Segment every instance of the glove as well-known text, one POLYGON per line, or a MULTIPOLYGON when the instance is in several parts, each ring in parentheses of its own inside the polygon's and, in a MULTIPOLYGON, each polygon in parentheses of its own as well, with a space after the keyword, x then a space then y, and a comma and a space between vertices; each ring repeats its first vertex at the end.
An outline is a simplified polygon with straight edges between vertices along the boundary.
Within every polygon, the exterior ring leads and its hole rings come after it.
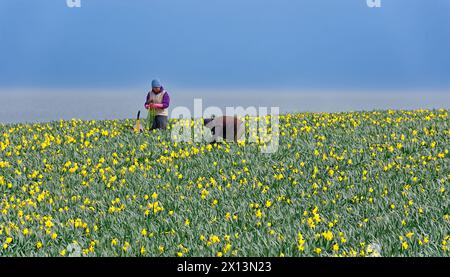
POLYGON ((163 108, 163 104, 150 104, 150 106, 149 107, 153 109, 162 109, 163 108))

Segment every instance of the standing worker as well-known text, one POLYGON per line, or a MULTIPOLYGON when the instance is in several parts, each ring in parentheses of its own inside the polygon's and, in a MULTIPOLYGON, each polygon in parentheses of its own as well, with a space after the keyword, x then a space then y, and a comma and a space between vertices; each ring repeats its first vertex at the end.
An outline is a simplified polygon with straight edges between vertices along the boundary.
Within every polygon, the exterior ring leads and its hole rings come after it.
POLYGON ((156 79, 152 81, 152 90, 148 94, 146 99, 145 108, 148 109, 154 109, 154 114, 155 114, 151 128, 151 130, 156 129, 167 129, 168 119, 168 109, 170 102, 170 98, 168 92, 164 89, 159 80, 156 79))

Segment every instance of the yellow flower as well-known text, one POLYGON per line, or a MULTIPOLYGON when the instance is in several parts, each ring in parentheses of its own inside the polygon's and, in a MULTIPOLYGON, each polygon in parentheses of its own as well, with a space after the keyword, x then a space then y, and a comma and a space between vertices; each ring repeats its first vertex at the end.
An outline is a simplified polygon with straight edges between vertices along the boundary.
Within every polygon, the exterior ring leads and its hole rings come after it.
POLYGON ((299 251, 304 251, 305 239, 304 241, 303 236, 299 231, 297 238, 297 246, 299 251))
POLYGON ((42 241, 41 243, 40 241, 36 243, 37 250, 38 249, 39 249, 43 247, 42 241))
POLYGON ((113 240, 112 238, 111 245, 114 246, 118 244, 118 241, 115 237, 113 240))
POLYGON ((125 252, 128 251, 128 249, 130 245, 128 242, 125 242, 122 248, 124 252, 125 250, 125 252))
POLYGON ((310 228, 313 229, 315 228, 315 224, 313 218, 309 217, 311 218, 308 218, 307 223, 310 228))
POLYGON ((260 209, 258 209, 255 214, 257 218, 261 218, 262 217, 262 213, 260 209))
POLYGON ((219 237, 215 235, 211 235, 210 238, 210 240, 209 241, 213 244, 218 243, 220 242, 220 238, 219 237))
POLYGON ((144 246, 142 246, 140 250, 141 255, 144 255, 146 252, 146 250, 144 246))
POLYGON ((335 243, 332 248, 334 251, 338 251, 339 249, 339 245, 336 243, 335 243))
POLYGON ((143 236, 147 236, 147 230, 146 229, 142 229, 141 234, 143 236))
POLYGON ((225 215, 225 219, 228 220, 230 220, 231 216, 231 213, 229 212, 228 211, 225 215))
POLYGON ((405 241, 403 241, 402 244, 402 250, 407 250, 409 246, 407 242, 405 241))
POLYGON ((320 254, 322 251, 322 249, 320 248, 315 248, 314 252, 317 254, 320 254))
POLYGON ((322 235, 327 241, 331 241, 333 238, 333 234, 332 232, 328 230, 327 232, 322 233, 322 235))
POLYGON ((53 222, 52 224, 51 220, 47 220, 45 223, 45 225, 47 228, 51 228, 53 226, 53 222))

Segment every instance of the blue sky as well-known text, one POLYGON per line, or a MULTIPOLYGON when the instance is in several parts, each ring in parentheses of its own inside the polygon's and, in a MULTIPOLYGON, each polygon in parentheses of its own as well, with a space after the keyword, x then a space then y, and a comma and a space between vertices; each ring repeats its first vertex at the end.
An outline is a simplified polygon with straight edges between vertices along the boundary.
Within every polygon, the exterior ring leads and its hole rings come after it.
POLYGON ((144 86, 155 76, 174 87, 199 88, 236 88, 339 89, 381 90, 386 89, 450 89, 450 0, 382 0, 382 9, 368 9, 365 0, 127 0, 82 0, 82 9, 68 9, 64 0, 0 0, 0 87, 122 88, 144 86))

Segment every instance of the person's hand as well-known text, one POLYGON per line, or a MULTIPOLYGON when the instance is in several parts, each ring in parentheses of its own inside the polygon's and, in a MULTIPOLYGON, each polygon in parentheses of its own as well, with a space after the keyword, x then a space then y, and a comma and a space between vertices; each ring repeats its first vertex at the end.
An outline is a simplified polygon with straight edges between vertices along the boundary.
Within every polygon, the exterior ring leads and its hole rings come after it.
POLYGON ((146 103, 144 106, 145 106, 145 109, 149 109, 149 104, 146 103))

